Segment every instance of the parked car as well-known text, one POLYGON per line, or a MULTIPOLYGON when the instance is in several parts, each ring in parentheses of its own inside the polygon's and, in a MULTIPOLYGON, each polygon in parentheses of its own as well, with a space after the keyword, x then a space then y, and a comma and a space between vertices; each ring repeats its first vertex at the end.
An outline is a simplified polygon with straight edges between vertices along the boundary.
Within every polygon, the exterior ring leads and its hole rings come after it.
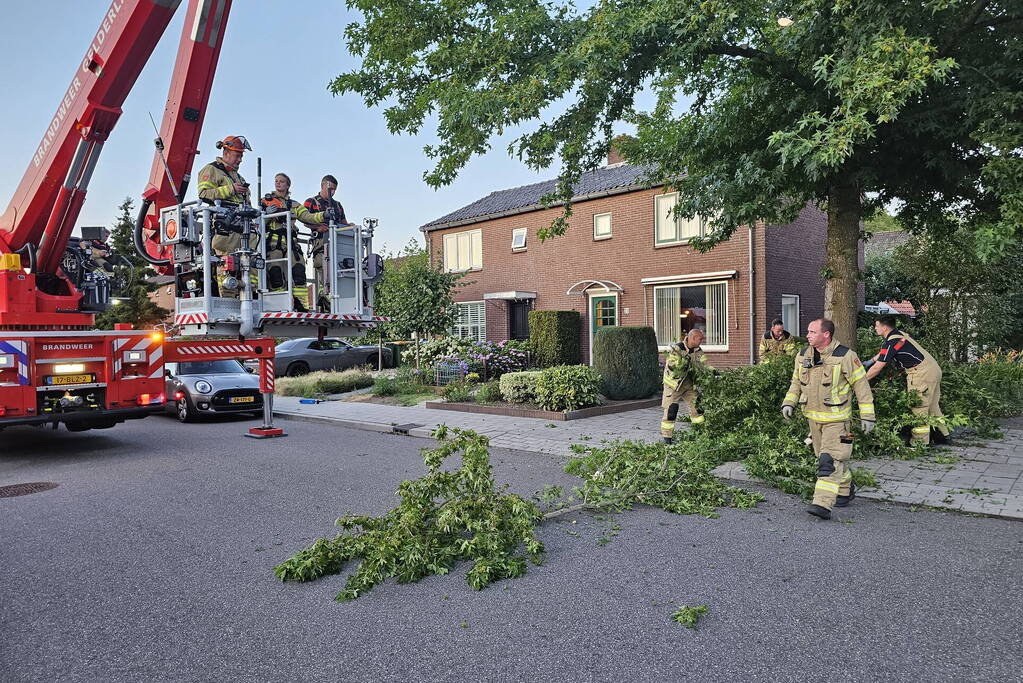
POLYGON ((259 379, 236 360, 216 360, 214 361, 170 362, 165 365, 165 390, 168 398, 167 407, 175 412, 181 422, 191 422, 201 415, 253 412, 256 416, 262 417, 263 400, 259 390, 259 379))
MULTIPOLYGON (((343 369, 367 365, 376 370, 381 351, 376 345, 353 345, 342 339, 331 338, 320 340, 313 338, 299 338, 284 341, 277 345, 275 352, 275 370, 278 375, 299 376, 313 371, 343 369)), ((391 350, 385 347, 382 351, 383 367, 391 367, 391 350)))

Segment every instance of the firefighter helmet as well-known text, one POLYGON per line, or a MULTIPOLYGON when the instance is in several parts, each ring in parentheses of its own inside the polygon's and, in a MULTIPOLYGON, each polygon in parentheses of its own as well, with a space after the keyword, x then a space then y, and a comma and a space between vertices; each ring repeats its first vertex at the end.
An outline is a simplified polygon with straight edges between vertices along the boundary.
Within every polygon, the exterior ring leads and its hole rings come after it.
POLYGON ((216 142, 217 149, 226 149, 238 152, 252 151, 250 144, 244 136, 228 136, 221 141, 216 142))

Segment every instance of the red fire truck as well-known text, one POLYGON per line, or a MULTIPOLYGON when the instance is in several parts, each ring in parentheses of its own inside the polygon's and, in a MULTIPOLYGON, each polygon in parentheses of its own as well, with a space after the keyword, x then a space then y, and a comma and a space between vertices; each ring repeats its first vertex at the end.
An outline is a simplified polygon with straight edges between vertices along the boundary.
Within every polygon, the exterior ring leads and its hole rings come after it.
POLYGON ((265 214, 251 207, 185 201, 232 0, 189 0, 149 182, 144 192, 134 232, 137 250, 163 274, 176 277, 175 331, 191 338, 187 342, 164 338, 163 332, 134 330, 94 331, 94 315, 109 306, 110 282, 105 271, 84 267, 88 243, 70 239, 103 147, 122 112, 120 108, 179 5, 181 0, 113 0, 73 77, 5 213, 0 218, 0 430, 11 425, 64 423, 71 432, 106 427, 164 409, 164 367, 164 361, 232 358, 260 360, 261 390, 264 394, 264 425, 249 431, 252 436, 276 436, 282 432, 272 426, 273 336, 360 335, 384 318, 373 315, 373 284, 381 275, 381 259, 372 252, 373 218, 363 224, 330 225, 325 256, 328 279, 327 291, 312 294, 330 302, 329 311, 294 310, 296 284, 292 270, 291 213, 265 214), (248 238, 266 232, 268 220, 286 221, 289 241, 286 286, 267 286, 265 240, 248 238), (241 250, 224 258, 214 255, 209 243, 214 230, 231 230, 243 235, 241 250), (213 273, 219 268, 232 270, 243 285, 239 298, 219 297, 213 273))

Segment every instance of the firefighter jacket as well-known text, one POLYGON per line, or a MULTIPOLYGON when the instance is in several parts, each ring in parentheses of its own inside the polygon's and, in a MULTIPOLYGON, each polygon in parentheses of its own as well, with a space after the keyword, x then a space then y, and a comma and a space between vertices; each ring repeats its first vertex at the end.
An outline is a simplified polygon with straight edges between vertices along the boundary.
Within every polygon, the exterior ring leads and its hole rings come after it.
MULTIPOLYGON (((339 225, 347 223, 347 221, 343 207, 337 200, 324 198, 319 194, 307 199, 304 203, 304 207, 310 211, 315 212, 326 212, 330 209, 333 209, 335 216, 335 220, 339 225)), ((313 232, 310 242, 311 253, 315 255, 323 252, 326 238, 325 233, 313 232)))
MULTIPOLYGON (((289 209, 294 219, 308 225, 317 225, 325 222, 325 211, 313 212, 306 208, 303 204, 291 199, 289 195, 281 195, 276 191, 265 195, 260 201, 261 208, 267 213, 276 213, 289 209)), ((269 249, 284 249, 286 244, 285 223, 282 218, 272 220, 268 225, 267 245, 269 249)), ((293 224, 292 236, 293 240, 293 246, 296 246, 294 240, 298 235, 297 226, 293 224)))
POLYGON ((819 352, 809 345, 796 356, 791 383, 782 405, 793 406, 798 404, 807 419, 819 423, 844 422, 851 419, 852 411, 851 393, 855 392, 862 420, 875 420, 872 391, 865 377, 866 372, 855 352, 834 340, 825 349, 819 352))
POLYGON ((937 361, 917 341, 901 330, 895 329, 887 335, 876 357, 880 361, 891 366, 893 370, 908 370, 923 365, 938 367, 937 361))
POLYGON ((245 198, 235 192, 234 183, 245 184, 244 179, 239 175, 238 171, 227 166, 222 157, 218 157, 215 161, 203 167, 199 174, 198 190, 200 198, 208 203, 219 200, 240 204, 245 203, 245 198))
POLYGON ((759 345, 758 355, 762 359, 770 355, 795 355, 797 350, 795 341, 791 334, 787 331, 783 331, 781 339, 775 339, 771 331, 769 329, 763 336, 759 345))
POLYGON ((663 376, 663 385, 677 392, 685 385, 694 386, 698 372, 712 370, 707 363, 701 347, 690 349, 683 342, 671 346, 666 359, 663 376))

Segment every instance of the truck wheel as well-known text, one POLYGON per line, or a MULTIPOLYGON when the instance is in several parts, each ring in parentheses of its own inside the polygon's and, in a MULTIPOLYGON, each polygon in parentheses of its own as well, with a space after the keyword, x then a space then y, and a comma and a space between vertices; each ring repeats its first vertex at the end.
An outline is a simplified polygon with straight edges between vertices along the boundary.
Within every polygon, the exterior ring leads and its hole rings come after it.
POLYGON ((185 423, 194 422, 196 418, 196 414, 190 405, 189 399, 186 397, 176 400, 176 416, 180 422, 185 423))
POLYGON ((309 373, 310 369, 307 363, 299 361, 291 364, 288 366, 286 374, 289 377, 298 377, 309 373))

